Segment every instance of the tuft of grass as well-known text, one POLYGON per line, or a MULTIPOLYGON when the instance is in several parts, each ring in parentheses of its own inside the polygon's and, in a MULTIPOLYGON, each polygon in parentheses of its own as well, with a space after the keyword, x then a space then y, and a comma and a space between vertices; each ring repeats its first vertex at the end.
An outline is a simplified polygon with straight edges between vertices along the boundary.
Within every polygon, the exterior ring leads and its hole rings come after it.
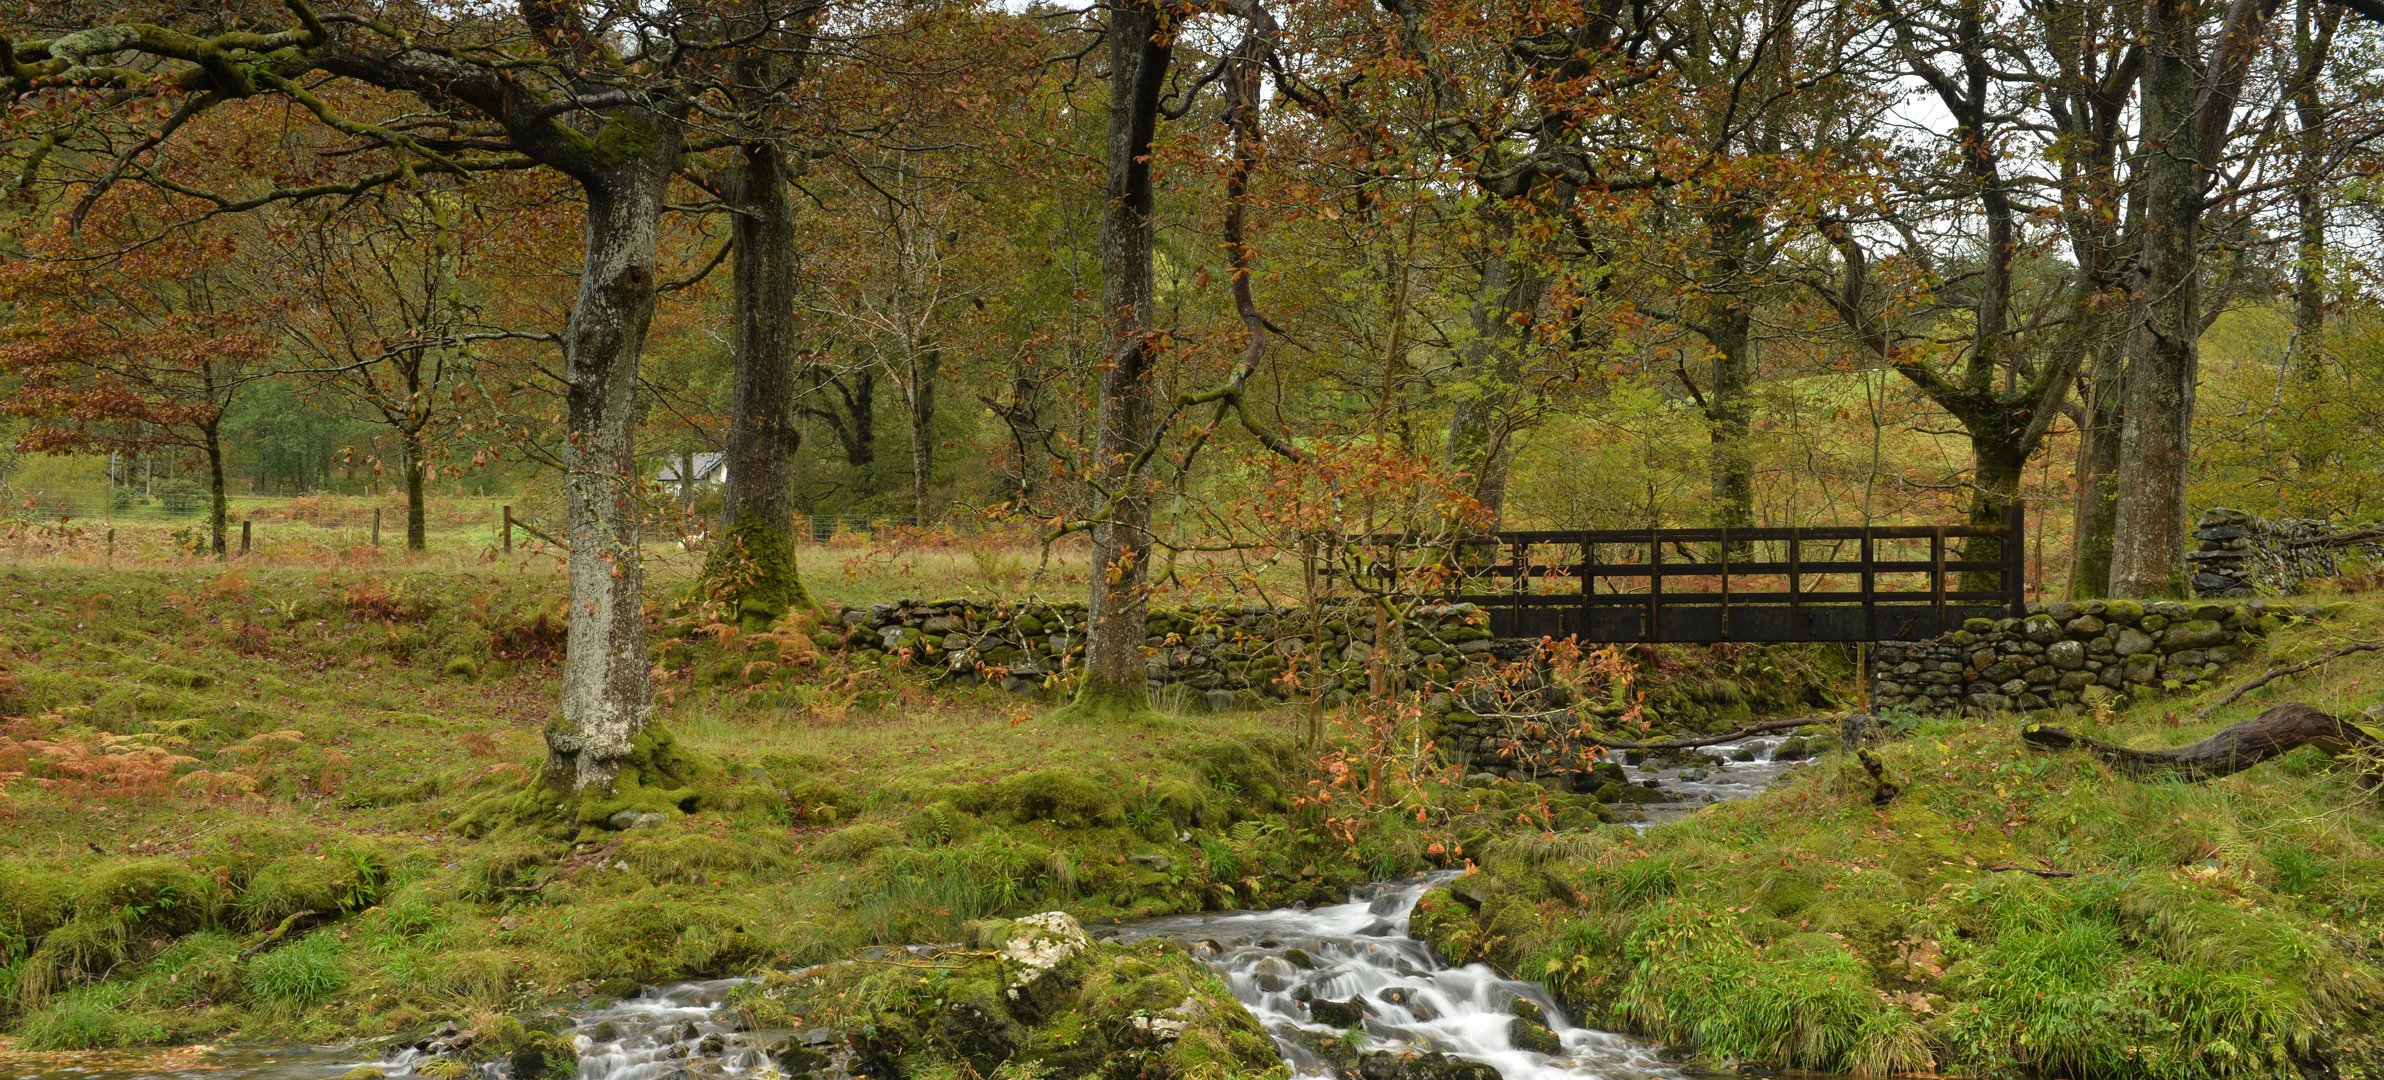
POLYGON ((114 984, 85 987, 57 997, 44 1007, 25 1016, 15 1029, 25 1048, 39 1050, 83 1050, 156 1044, 164 1039, 164 1026, 141 1012, 128 1010, 126 988, 114 984))
POLYGON ((337 938, 318 932, 290 945, 256 956, 246 964, 245 988, 250 1001, 269 1009, 293 1012, 320 1004, 347 986, 350 978, 343 964, 337 938))

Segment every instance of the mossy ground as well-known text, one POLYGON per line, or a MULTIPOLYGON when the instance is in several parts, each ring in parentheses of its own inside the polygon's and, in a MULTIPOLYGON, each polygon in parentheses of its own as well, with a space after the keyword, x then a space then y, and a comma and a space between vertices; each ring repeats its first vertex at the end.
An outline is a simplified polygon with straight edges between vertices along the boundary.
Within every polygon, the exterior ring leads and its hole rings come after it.
MULTIPOLYGON (((1645 1033, 1715 1061, 1811 1069, 2085 1077, 2278 1076, 2331 1068, 2348 1077, 2384 1076, 2384 805, 2357 785, 2353 770, 2311 749, 2210 784, 2129 780, 2082 756, 2030 753, 2017 742, 2018 720, 1905 719, 1902 738, 1878 750, 1902 796, 1876 808, 1869 776, 1836 752, 1759 798, 1706 810, 1639 835, 1617 829, 1509 838, 1488 847, 1480 874, 1457 885, 1479 909, 1446 892, 1429 895, 1415 918, 1416 931, 1456 958, 1485 958, 1549 984, 1593 1023, 1645 1033)), ((2072 724, 2138 746, 2180 745, 2288 698, 2354 717, 2380 700, 2384 662, 2358 657, 2266 689, 2208 720, 2191 719, 2198 699, 2157 700, 2072 724)), ((2333 620, 2285 631, 2273 648, 2293 660, 2384 627, 2384 612, 2364 604, 2333 620)))
POLYGON ((614 832, 579 814, 559 828, 507 826, 473 814, 533 789, 561 646, 555 578, 511 568, 419 570, 34 565, 0 568, 0 662, 9 674, 0 752, 0 832, 0 1026, 21 1048, 104 1047, 222 1039, 327 1040, 394 1034, 688 977, 757 972, 837 959, 866 944, 953 940, 971 920, 1062 908, 1088 921, 1337 898, 1358 879, 1456 863, 1455 835, 1482 836, 1518 815, 1596 821, 1594 803, 1514 785, 1419 794, 1433 812, 1371 814, 1353 829, 1298 801, 1317 777, 1299 715, 1222 714, 1118 726, 1066 722, 993 689, 932 689, 913 675, 847 662, 795 617, 756 633, 725 625, 657 624, 658 756, 695 764, 649 786, 672 811, 658 826, 614 832))

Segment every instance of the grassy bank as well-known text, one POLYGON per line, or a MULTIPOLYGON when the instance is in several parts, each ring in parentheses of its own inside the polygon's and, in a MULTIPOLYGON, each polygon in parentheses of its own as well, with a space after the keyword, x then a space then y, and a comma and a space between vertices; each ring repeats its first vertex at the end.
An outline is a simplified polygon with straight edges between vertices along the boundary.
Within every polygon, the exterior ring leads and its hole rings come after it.
POLYGON ((107 568, 53 562, 0 570, 0 603, 16 614, 0 627, 0 816, 0 1025, 25 1048, 111 1047, 232 1038, 317 1040, 402 1033, 682 978, 781 969, 836 959, 865 944, 961 940, 971 920, 1062 908, 1088 921, 1339 897, 1350 882, 1461 861, 1461 843, 1519 819, 1576 828, 1603 818, 1595 802, 1527 787, 1451 788, 1429 761, 1363 752, 1399 734, 1337 727, 1333 747, 1304 749, 1299 716, 1267 714, 1162 717, 1124 728, 1072 725, 999 691, 938 688, 825 651, 798 624, 756 635, 657 620, 660 716, 669 733, 716 771, 690 813, 629 831, 456 830, 458 818, 522 788, 543 750, 563 614, 552 580, 514 570, 107 568))
MULTIPOLYGON (((1424 901, 1417 929, 1451 956, 1486 959, 1548 983, 1592 1023, 1645 1033, 1715 1062, 1841 1070, 2082 1077, 2384 1076, 2384 812, 2350 767, 2309 748, 2226 779, 2202 783, 2128 780, 2086 757, 2028 752, 2018 743, 2019 721, 1910 720, 1879 756, 1902 794, 1877 807, 1871 777, 1835 753, 1759 799, 1716 807, 1638 835, 1621 829, 1507 838, 1484 853, 1482 873, 1424 901)), ((2368 653, 2270 687, 2201 721, 2199 699, 2157 699, 2074 726, 2144 748, 2184 744, 2287 698, 2353 717, 2379 701, 2384 664, 2368 653)), ((2384 612, 2369 604, 2331 621, 2286 629, 2273 644, 2278 660, 2302 659, 2348 637, 2376 638, 2384 612)))

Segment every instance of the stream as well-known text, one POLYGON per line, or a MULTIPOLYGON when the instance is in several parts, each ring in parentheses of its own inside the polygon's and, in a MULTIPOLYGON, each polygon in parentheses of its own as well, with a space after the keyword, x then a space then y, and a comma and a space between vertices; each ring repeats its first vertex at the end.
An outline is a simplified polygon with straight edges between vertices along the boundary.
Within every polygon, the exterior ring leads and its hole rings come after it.
MULTIPOLYGON (((1095 931, 1116 940, 1176 938, 1219 974, 1265 1027, 1301 1080, 1336 1076, 1326 1059, 1389 1051, 1437 1052, 1490 1066, 1502 1080, 1586 1078, 1625 1080, 1689 1076, 1642 1040, 1576 1026, 1538 984, 1504 977, 1485 965, 1447 966, 1407 933, 1410 912, 1423 893, 1456 874, 1360 886, 1345 903, 1320 907, 1176 916, 1095 931), (1540 1019, 1518 1024, 1518 1011, 1540 1019)), ((676 1080, 776 1076, 763 1049, 796 1033, 746 1030, 726 1000, 736 978, 660 986, 571 1018, 581 1080, 676 1080)), ((393 1051, 330 1047, 225 1047, 171 1057, 166 1064, 127 1065, 106 1057, 18 1073, 25 1080, 339 1080, 367 1067, 392 1080, 411 1078, 444 1048, 435 1036, 393 1051)), ((1771 760, 1785 737, 1766 736, 1700 749, 1701 760, 1623 765, 1633 784, 1653 780, 1677 798, 1640 806, 1649 824, 1757 793, 1802 762, 1771 760)), ((481 1066, 472 1080, 505 1080, 504 1068, 494 1063, 481 1066)))

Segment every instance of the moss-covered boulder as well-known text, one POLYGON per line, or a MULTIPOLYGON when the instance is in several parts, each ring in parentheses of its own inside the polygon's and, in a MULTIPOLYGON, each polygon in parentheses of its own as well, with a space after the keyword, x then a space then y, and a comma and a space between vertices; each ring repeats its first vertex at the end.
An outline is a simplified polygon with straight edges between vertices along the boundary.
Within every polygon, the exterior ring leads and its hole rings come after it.
MULTIPOLYGON (((972 948, 898 966, 847 964, 766 979, 746 1003, 761 1021, 797 1017, 833 1033, 859 1070, 882 1077, 938 1077, 956 1074, 1163 1078, 1282 1077, 1288 1072, 1262 1028, 1217 978, 1175 943, 1155 939, 1129 944, 1093 941, 1067 914, 1054 913, 974 924, 970 934, 972 948)), ((796 1076, 815 1071, 828 1058, 817 1035, 776 1060, 796 1076)))

